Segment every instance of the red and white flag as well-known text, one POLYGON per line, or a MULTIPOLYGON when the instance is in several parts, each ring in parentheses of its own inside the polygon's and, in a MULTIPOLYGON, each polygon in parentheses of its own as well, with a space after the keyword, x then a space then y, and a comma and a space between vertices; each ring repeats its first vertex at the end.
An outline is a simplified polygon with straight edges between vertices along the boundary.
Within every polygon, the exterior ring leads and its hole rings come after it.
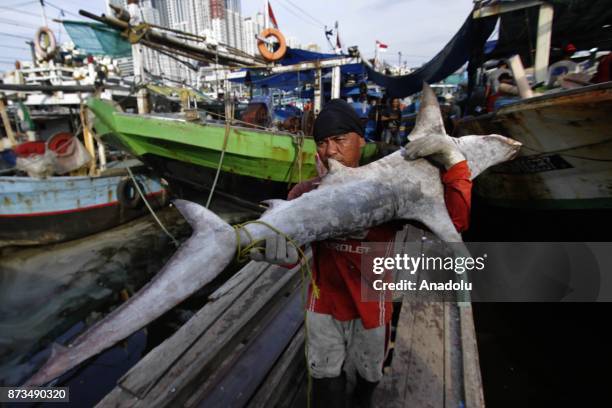
POLYGON ((278 29, 278 25, 273 11, 271 6, 269 2, 267 3, 269 20, 270 21, 273 27, 278 29))
POLYGON ((388 45, 381 42, 377 40, 376 39, 376 44, 378 51, 382 52, 386 52, 388 48, 388 45))

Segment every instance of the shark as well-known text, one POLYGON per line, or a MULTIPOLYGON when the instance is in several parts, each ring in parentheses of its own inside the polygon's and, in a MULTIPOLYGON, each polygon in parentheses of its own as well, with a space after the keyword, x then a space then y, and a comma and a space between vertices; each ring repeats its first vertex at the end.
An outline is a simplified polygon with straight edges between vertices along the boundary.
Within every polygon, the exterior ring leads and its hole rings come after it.
MULTIPOLYGON (((259 219, 262 223, 250 223, 237 230, 202 205, 178 199, 173 203, 191 225, 193 232, 155 277, 132 297, 104 318, 93 325, 67 346, 53 344, 50 357, 43 365, 24 385, 33 386, 46 384, 91 357, 112 346, 157 318, 218 276, 235 257, 238 245, 244 247, 252 242, 264 239, 272 233, 269 225, 284 233, 298 245, 342 236, 396 219, 417 221, 425 225, 440 239, 447 242, 461 242, 461 237, 454 227, 446 208, 439 168, 426 159, 409 160, 401 149, 378 160, 357 168, 349 168, 334 160, 328 160, 328 172, 322 179, 318 188, 290 201, 276 199, 266 202, 269 206, 259 219)), ((409 142, 436 134, 449 138, 466 157, 473 179, 489 167, 514 158, 522 145, 518 142, 500 135, 473 135, 456 138, 447 135, 436 96, 428 85, 424 84, 421 96, 421 104, 414 128, 408 137, 409 142)))

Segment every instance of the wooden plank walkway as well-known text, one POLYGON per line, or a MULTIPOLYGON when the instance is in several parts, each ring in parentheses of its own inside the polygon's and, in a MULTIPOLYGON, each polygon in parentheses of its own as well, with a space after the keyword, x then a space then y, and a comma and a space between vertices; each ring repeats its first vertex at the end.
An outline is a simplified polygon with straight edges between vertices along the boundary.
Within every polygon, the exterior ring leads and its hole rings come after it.
POLYGON ((271 313, 280 298, 286 298, 286 293, 293 293, 299 285, 299 268, 289 270, 264 263, 251 262, 212 295, 212 301, 207 304, 171 337, 148 354, 119 380, 116 388, 99 403, 99 407, 156 407, 181 405, 190 406, 197 404, 193 397, 206 381, 209 381, 219 373, 225 360, 230 359, 260 330, 266 315, 271 313))
POLYGON ((375 398, 377 407, 402 407, 455 408, 462 406, 473 408, 484 408, 484 402, 473 323, 471 305, 459 306, 455 303, 433 302, 422 302, 418 301, 403 301, 394 344, 391 366, 386 368, 384 376, 376 391, 375 398))
MULTIPOLYGON (((403 299, 396 330, 391 366, 385 368, 385 375, 376 390, 375 399, 377 407, 454 408, 462 406, 472 408, 484 408, 484 400, 473 317, 471 304, 467 303, 432 301, 420 292, 403 299)), ((396 253, 409 253, 415 249, 415 242, 423 242, 420 252, 432 254, 437 250, 436 243, 440 241, 431 233, 413 228, 405 228, 396 241, 396 253)))

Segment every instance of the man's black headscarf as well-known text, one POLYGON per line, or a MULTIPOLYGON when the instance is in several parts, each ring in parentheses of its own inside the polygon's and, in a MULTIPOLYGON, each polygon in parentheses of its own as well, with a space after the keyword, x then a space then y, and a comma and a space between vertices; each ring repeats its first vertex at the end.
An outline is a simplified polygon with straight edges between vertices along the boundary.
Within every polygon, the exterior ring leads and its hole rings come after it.
POLYGON ((354 132, 364 137, 364 129, 360 119, 352 106, 342 99, 334 99, 326 104, 315 121, 314 126, 314 138, 316 142, 321 141, 328 137, 354 132))

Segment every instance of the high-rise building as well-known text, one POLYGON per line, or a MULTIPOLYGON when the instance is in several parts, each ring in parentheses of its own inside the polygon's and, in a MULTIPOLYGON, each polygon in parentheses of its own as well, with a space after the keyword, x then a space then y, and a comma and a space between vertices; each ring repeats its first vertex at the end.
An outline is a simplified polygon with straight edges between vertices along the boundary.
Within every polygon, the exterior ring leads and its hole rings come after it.
MULTIPOLYGON (((147 47, 142 48, 144 68, 153 75, 160 75, 164 72, 166 63, 167 57, 147 47)), ((157 25, 161 24, 160 12, 152 6, 152 1, 141 1, 140 6, 141 20, 145 22, 157 25)))
POLYGON ((239 0, 225 0, 225 8, 239 14, 241 14, 241 1, 239 0))
MULTIPOLYGON (((141 19, 147 22, 208 37, 212 37, 218 42, 244 51, 253 55, 258 55, 256 37, 263 29, 264 18, 262 13, 258 13, 254 18, 243 19, 241 15, 241 0, 140 0, 141 14, 141 19)), ((147 49, 143 56, 146 70, 157 75, 162 74, 173 79, 192 81, 198 75, 179 62, 169 57, 147 49)), ((108 0, 106 2, 127 8, 127 0, 108 0)), ((190 61, 195 65, 195 61, 190 61)))
POLYGON ((160 25, 168 27, 169 26, 169 22, 168 9, 166 5, 166 0, 151 0, 151 6, 157 10, 158 10, 160 18, 160 25))
POLYGON ((257 55, 258 53, 256 36, 262 32, 263 28, 263 15, 259 12, 254 18, 248 17, 243 20, 243 42, 244 46, 243 50, 248 53, 252 55, 257 55))
POLYGON ((228 45, 244 51, 243 21, 240 14, 227 8, 226 13, 228 45))

